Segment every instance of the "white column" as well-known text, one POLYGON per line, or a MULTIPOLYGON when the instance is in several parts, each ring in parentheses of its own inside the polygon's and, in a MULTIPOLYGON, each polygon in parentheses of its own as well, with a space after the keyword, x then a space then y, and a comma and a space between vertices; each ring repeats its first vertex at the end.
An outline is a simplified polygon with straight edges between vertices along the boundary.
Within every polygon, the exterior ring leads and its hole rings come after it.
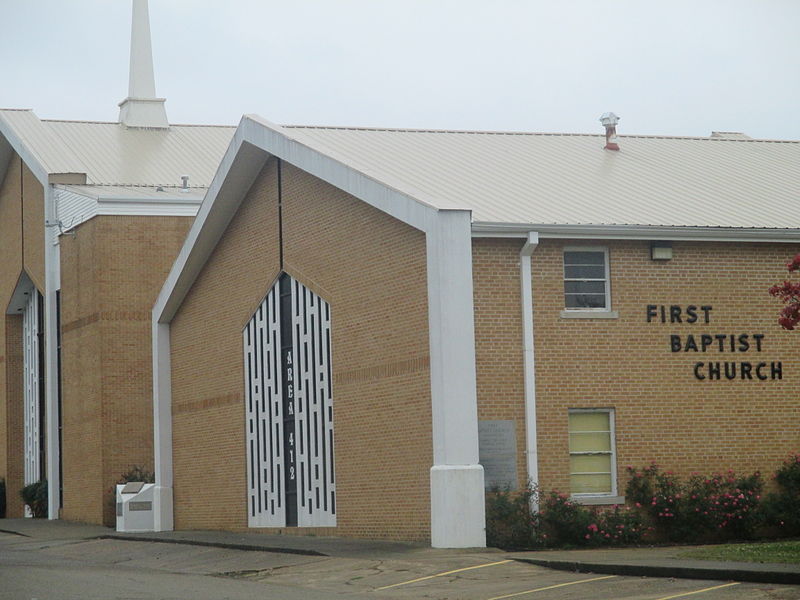
MULTIPOLYGON (((48 482, 48 519, 58 519, 60 506, 60 457, 58 401, 59 388, 57 310, 56 294, 60 287, 60 248, 57 238, 53 239, 45 229, 45 279, 44 302, 45 378, 45 427, 46 449, 46 475, 48 482)), ((43 183, 44 193, 45 217, 47 223, 53 222, 55 215, 54 195, 52 186, 43 183)))
POLYGON ((483 467, 479 464, 472 271, 471 225, 469 211, 439 211, 433 218, 426 232, 427 247, 433 448, 434 465, 431 469, 431 539, 433 547, 485 547, 485 512, 483 467))
POLYGON ((170 531, 174 528, 173 517, 173 468, 172 435, 171 384, 170 341, 170 324, 153 321, 152 333, 153 363, 154 456, 156 485, 154 491, 154 531, 170 531))
MULTIPOLYGON (((524 364, 524 387, 526 438, 526 456, 528 480, 534 486, 538 485, 539 476, 538 469, 536 398, 534 340, 533 305, 531 261, 531 255, 539 244, 538 232, 530 232, 520 253, 521 306, 522 317, 524 364)), ((534 510, 538 510, 537 498, 533 496, 532 501, 534 510)))

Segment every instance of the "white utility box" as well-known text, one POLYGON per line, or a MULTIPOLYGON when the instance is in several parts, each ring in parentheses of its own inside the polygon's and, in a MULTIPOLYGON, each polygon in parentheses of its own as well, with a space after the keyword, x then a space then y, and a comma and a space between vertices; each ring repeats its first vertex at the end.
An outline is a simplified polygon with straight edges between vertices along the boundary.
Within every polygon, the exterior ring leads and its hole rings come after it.
POLYGON ((155 485, 141 482, 128 482, 130 483, 117 485, 116 490, 116 532, 149 532, 154 531, 154 517, 153 502, 155 485))

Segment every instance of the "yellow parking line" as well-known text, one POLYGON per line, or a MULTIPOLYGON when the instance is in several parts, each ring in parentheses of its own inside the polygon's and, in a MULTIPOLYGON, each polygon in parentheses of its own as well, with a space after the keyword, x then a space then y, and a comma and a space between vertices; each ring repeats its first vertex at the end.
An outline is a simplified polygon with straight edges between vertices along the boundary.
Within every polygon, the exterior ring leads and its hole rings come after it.
POLYGON ((734 582, 703 589, 685 593, 678 594, 657 599, 660 600, 671 600, 676 598, 680 598, 692 595, 703 593, 709 591, 720 589, 736 585, 739 585, 740 582, 734 582))
POLYGON ((525 591, 510 594, 491 598, 488 600, 500 600, 523 595, 567 586, 595 581, 604 580, 616 577, 618 577, 614 575, 598 577, 563 583, 525 591))
POLYGON ((449 571, 408 581, 403 582, 376 588, 376 591, 397 587, 444 576, 471 570, 513 562, 509 559, 500 561, 478 565, 449 571))

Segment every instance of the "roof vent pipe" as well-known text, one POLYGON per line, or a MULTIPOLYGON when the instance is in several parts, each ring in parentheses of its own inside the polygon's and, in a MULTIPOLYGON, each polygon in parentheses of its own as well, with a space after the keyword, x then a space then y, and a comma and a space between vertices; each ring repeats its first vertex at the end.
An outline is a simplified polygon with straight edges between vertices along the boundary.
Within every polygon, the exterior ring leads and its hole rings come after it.
POLYGON ((606 142, 605 149, 609 150, 618 151, 620 150, 619 146, 617 142, 616 126, 620 118, 612 112, 605 112, 599 119, 601 123, 605 128, 606 132, 606 142))
POLYGON ((182 184, 181 188, 181 192, 188 193, 189 191, 188 183, 189 177, 188 175, 182 175, 181 178, 182 184))

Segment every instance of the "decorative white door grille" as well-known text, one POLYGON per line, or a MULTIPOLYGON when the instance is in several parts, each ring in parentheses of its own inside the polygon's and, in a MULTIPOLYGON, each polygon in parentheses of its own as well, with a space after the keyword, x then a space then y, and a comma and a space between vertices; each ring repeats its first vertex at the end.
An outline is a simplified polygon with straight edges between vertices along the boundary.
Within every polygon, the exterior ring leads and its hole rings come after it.
POLYGON ((24 425, 23 429, 24 441, 24 485, 37 482, 41 476, 40 385, 39 310, 39 295, 36 289, 32 288, 28 295, 28 299, 23 314, 23 366, 24 388, 24 425))
POLYGON ((243 332, 244 343, 248 486, 248 524, 253 527, 310 526, 319 527, 336 526, 333 444, 333 405, 331 384, 330 308, 327 302, 284 273, 261 304, 243 332))

